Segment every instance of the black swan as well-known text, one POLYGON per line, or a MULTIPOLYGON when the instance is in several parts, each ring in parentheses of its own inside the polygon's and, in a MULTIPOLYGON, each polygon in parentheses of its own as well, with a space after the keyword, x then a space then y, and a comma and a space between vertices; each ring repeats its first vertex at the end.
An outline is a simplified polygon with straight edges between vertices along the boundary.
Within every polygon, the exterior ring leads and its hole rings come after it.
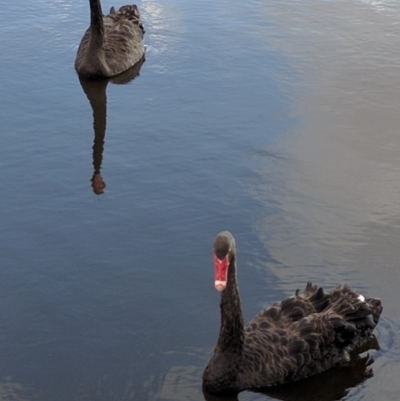
POLYGON ((294 295, 259 312, 248 325, 244 326, 240 299, 236 277, 236 250, 235 239, 229 231, 219 233, 214 242, 215 288, 221 292, 221 326, 218 341, 212 357, 203 374, 203 390, 207 393, 218 395, 239 392, 243 390, 267 387, 299 380, 324 371, 342 362, 349 360, 349 351, 360 347, 369 340, 382 312, 381 300, 372 298, 366 299, 345 285, 338 286, 328 293, 308 282, 303 292, 297 291, 294 295))
POLYGON ((103 16, 100 0, 90 0, 91 19, 90 24, 82 39, 78 49, 75 64, 75 69, 79 75, 90 78, 99 78, 112 77, 125 71, 137 63, 143 57, 145 50, 143 42, 144 29, 140 19, 140 15, 136 5, 127 5, 123 6, 116 12, 113 6, 107 16, 103 16))

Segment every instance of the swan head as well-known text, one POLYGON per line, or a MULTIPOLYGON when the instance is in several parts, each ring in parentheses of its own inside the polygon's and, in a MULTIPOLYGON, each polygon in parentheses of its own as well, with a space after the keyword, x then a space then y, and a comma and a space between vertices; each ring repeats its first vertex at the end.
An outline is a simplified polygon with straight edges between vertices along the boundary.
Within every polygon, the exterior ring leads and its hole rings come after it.
POLYGON ((226 288, 228 277, 228 272, 231 261, 235 255, 236 251, 236 247, 235 240, 232 234, 228 231, 223 231, 217 235, 214 241, 213 250, 213 257, 215 269, 215 287, 217 291, 222 291, 226 288))

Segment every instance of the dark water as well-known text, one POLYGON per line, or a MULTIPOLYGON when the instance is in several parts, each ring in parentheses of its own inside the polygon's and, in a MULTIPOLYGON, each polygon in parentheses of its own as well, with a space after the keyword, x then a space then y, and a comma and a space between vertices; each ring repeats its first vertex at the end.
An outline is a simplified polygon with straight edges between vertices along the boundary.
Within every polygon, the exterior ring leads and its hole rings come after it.
MULTIPOLYGON (((262 400, 269 399, 398 401, 400 392, 399 296, 400 186, 400 100, 399 3, 394 1, 304 1, 192 2, 175 0, 138 2, 146 29, 147 56, 143 66, 122 81, 93 85, 80 83, 72 67, 76 50, 89 19, 88 1, 0 1, 1 96, 0 199, 1 239, 0 254, 0 400, 202 400, 201 375, 215 344, 219 325, 218 295, 214 290, 210 247, 215 233, 227 228, 235 234, 240 254, 239 279, 246 321, 264 305, 291 293, 310 279, 329 287, 346 281, 367 295, 382 297, 385 313, 376 334, 381 350, 371 352, 373 364, 361 358, 352 369, 334 371, 308 382, 270 394, 241 393, 238 400, 262 400)), ((104 0, 104 9, 117 4, 104 0)))

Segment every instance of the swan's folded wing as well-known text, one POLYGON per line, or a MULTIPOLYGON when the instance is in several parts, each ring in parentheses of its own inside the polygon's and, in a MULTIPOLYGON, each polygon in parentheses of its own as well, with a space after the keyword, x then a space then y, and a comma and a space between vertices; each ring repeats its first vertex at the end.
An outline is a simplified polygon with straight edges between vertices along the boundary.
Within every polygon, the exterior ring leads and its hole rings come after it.
POLYGON ((105 24, 104 46, 106 61, 112 71, 120 70, 121 72, 136 64, 142 57, 145 51, 143 41, 142 43, 143 34, 139 26, 127 19, 121 19, 112 24, 109 23, 105 24))
POLYGON ((347 287, 340 286, 327 295, 318 289, 303 293, 277 303, 262 311, 246 326, 241 376, 241 380, 246 380, 248 386, 269 386, 302 379, 326 370, 338 363, 349 360, 348 351, 359 347, 370 337, 379 317, 382 308, 379 300, 371 299, 365 300, 347 287), (315 311, 323 306, 321 313, 315 311), (342 293, 339 297, 337 292, 342 293), (247 372, 252 372, 250 376, 247 372))
POLYGON ((292 323, 296 322, 309 315, 323 311, 329 306, 331 302, 329 294, 324 293, 323 288, 318 288, 310 283, 308 283, 304 292, 302 294, 297 290, 295 295, 287 298, 282 301, 276 303, 258 313, 252 320, 246 328, 247 331, 256 330, 267 328, 271 326, 276 327, 285 328, 289 327, 292 323))

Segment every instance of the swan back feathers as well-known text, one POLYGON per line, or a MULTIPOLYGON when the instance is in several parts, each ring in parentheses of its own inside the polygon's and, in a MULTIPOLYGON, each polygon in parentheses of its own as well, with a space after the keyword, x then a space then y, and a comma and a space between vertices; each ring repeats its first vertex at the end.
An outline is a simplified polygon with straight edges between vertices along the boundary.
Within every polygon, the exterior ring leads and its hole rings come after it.
MULTIPOLYGON (((144 28, 140 19, 140 14, 136 5, 124 5, 117 12, 113 6, 107 16, 102 15, 97 19, 98 23, 94 23, 93 18, 90 26, 85 33, 79 46, 75 62, 75 67, 79 75, 94 78, 110 77, 121 73, 140 61, 144 54, 145 50, 143 43, 144 28)), ((94 8, 91 1, 92 14, 101 12, 101 7, 94 8)), ((95 3, 99 4, 99 0, 95 3)))
POLYGON ((260 312, 245 328, 245 344, 242 363, 241 374, 244 382, 249 382, 245 387, 269 386, 291 381, 302 379, 325 370, 348 358, 348 351, 360 345, 369 338, 375 325, 371 316, 376 312, 378 316, 382 309, 359 300, 358 294, 346 286, 338 287, 328 294, 324 293, 323 289, 312 286, 310 282, 303 293, 296 292, 295 296, 285 299, 260 312))

